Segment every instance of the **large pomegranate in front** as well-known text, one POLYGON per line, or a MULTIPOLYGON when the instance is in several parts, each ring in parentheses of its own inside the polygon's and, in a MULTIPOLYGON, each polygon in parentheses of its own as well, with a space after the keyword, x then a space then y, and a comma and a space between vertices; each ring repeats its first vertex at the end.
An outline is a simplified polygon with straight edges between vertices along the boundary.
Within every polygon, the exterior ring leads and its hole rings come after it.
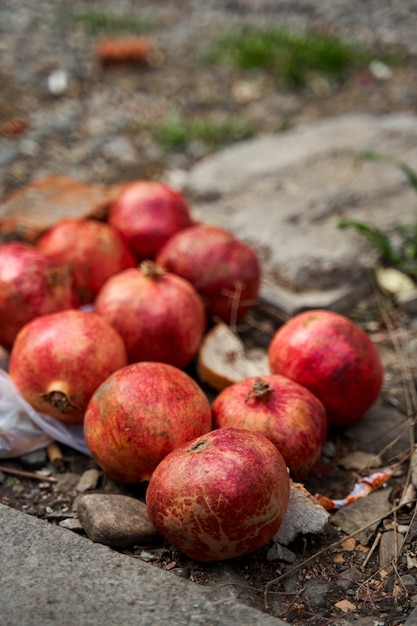
POLYGON ((100 290, 95 301, 94 309, 119 331, 125 342, 129 362, 144 361, 159 361, 182 368, 189 364, 197 352, 206 327, 206 318, 204 306, 198 294, 189 282, 156 266, 152 261, 143 261, 139 268, 128 269, 110 278, 100 290))
POLYGON ((204 225, 196 225, 174 234, 157 255, 156 262, 168 271, 179 275, 186 279, 193 285, 204 301, 210 318, 219 318, 227 323, 233 324, 244 317, 256 301, 259 292, 261 271, 259 259, 254 249, 228 231, 219 227, 204 225))
POLYGON ((281 453, 294 479, 301 480, 307 475, 319 457, 326 439, 327 429, 327 416, 322 403, 305 387, 285 377, 278 375, 264 375, 243 380, 225 388, 215 399, 212 404, 213 426, 219 428, 229 427, 246 428, 261 433, 273 442, 281 453))
POLYGON ((134 255, 118 233, 106 223, 91 219, 67 219, 60 220, 37 241, 37 248, 41 251, 69 268, 73 276, 80 305, 92 303, 103 283, 110 277, 127 268, 133 267, 137 264, 134 255))
POLYGON ((51 259, 35 248, 27 244, 16 242, 11 242, 0 245, 0 344, 10 351, 19 330, 31 320, 42 315, 71 308, 75 305, 72 278, 68 269, 51 259))
POLYGON ((360 418, 376 399, 382 386, 383 376, 383 367, 376 348, 366 333, 347 317, 330 311, 318 309, 301 313, 286 322, 275 334, 269 346, 268 354, 271 372, 285 376, 305 386, 320 399, 326 410, 330 424, 339 425, 348 425, 360 418))
POLYGON ((85 440, 93 456, 106 473, 114 479, 126 483, 138 483, 149 480, 155 468, 166 455, 180 445, 211 430, 211 415, 210 406, 206 396, 194 380, 182 370, 165 363, 142 362, 129 365, 117 371, 104 381, 91 398, 85 415, 84 428, 85 440))
POLYGON ((127 361, 125 345, 118 332, 99 315, 78 310, 69 310, 39 317, 26 324, 18 334, 11 352, 9 370, 11 378, 22 395, 38 412, 47 414, 64 423, 81 423, 84 418, 84 413, 91 396, 104 379, 116 370, 126 365, 127 361))
POLYGON ((259 548, 269 541, 279 529, 287 508, 289 497, 289 479, 284 460, 274 444, 261 434, 245 429, 226 428, 213 431, 179 447, 164 458, 155 470, 149 483, 146 495, 146 501, 149 517, 159 532, 177 549, 194 559, 205 562, 217 561, 245 555, 259 548))

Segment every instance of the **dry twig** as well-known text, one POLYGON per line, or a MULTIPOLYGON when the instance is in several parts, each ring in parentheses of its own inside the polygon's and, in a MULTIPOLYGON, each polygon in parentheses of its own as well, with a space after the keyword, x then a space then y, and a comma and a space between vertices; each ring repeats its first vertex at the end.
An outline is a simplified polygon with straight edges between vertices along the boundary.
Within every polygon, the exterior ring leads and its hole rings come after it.
POLYGON ((1 471, 7 474, 28 478, 39 480, 43 482, 48 482, 55 483, 57 482, 56 478, 50 476, 46 476, 38 473, 11 468, 6 466, 0 465, 0 471, 1 471))

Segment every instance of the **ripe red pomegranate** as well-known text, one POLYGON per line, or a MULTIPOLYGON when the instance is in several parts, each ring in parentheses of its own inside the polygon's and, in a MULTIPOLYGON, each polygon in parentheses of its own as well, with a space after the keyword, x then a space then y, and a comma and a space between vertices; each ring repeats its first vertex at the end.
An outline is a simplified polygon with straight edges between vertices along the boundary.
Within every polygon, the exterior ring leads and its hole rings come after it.
POLYGON ((285 463, 279 451, 267 438, 256 432, 243 429, 225 428, 213 431, 179 447, 164 458, 155 470, 149 483, 146 495, 146 501, 149 517, 157 529, 174 547, 193 559, 204 562, 217 561, 245 555, 261 547, 273 537, 279 528, 287 508, 289 496, 289 479, 285 463))
POLYGON ((294 479, 301 480, 307 475, 320 455, 326 439, 327 431, 327 416, 322 403, 306 388, 291 380, 279 375, 267 375, 260 377, 252 377, 233 384, 221 391, 212 403, 213 424, 215 428, 233 427, 253 430, 262 434, 272 441, 281 453, 294 479))
POLYGON ((190 208, 184 196, 164 183, 146 180, 139 180, 127 186, 110 208, 108 219, 109 224, 119 232, 129 245, 139 259, 154 259, 159 250, 174 233, 193 224, 190 213, 190 208))
POLYGON ((139 268, 125 270, 109 279, 103 286, 95 300, 95 311, 106 319, 123 337, 127 350, 129 362, 144 361, 160 361, 182 368, 189 364, 196 355, 206 327, 206 319, 204 306, 198 294, 189 282, 156 266, 153 261, 143 261, 139 268))
POLYGON ((118 369, 125 366, 127 362, 126 351, 122 337, 98 314, 77 310, 70 310, 38 317, 24 326, 19 333, 14 343, 10 358, 9 371, 11 378, 22 395, 37 411, 51 416, 64 423, 82 423, 86 407, 93 393, 105 378, 118 369))
POLYGON ((37 248, 41 251, 64 265, 68 266, 74 277, 74 281, 80 304, 87 304, 92 303, 101 286, 111 276, 125 269, 136 266, 136 260, 132 252, 117 232, 106 223, 91 219, 62 219, 37 241, 37 248))
POLYGON ((197 384, 189 375, 175 367, 162 363, 142 362, 126 366, 113 374, 97 389, 90 401, 85 415, 84 432, 86 443, 94 458, 107 474, 115 480, 126 483, 138 483, 149 480, 155 468, 166 455, 180 445, 211 430, 211 415, 210 406, 206 396, 197 384))
POLYGON ((168 271, 182 276, 193 285, 204 301, 210 318, 219 318, 227 323, 233 323, 243 318, 256 301, 260 286, 260 264, 257 254, 252 248, 229 232, 221 228, 207 225, 195 225, 172 236, 157 255, 156 262, 168 271))
POLYGON ((11 242, 0 245, 0 343, 5 349, 10 350, 18 332, 26 323, 37 317, 54 312, 72 308, 74 304, 72 278, 67 268, 62 267, 35 248, 27 244, 16 242, 11 242))
POLYGON ((383 381, 383 368, 378 352, 367 334, 347 317, 330 311, 318 309, 300 313, 285 323, 276 333, 272 339, 268 352, 271 372, 285 376, 305 386, 320 399, 326 410, 330 425, 348 425, 359 419, 377 398, 383 381))

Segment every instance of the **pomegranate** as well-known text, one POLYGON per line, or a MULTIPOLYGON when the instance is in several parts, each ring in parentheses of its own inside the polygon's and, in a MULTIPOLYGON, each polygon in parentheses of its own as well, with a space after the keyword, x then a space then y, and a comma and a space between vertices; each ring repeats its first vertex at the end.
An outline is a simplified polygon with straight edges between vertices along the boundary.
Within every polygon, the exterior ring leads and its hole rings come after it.
POLYGON ((233 323, 243 318, 255 302, 259 293, 261 271, 258 256, 252 248, 229 232, 221 228, 207 225, 195 225, 172 236, 157 255, 156 262, 167 270, 183 277, 191 283, 203 298, 210 318, 218 318, 227 323, 233 323))
POLYGON ((125 341, 129 362, 144 361, 157 361, 171 364, 177 367, 182 368, 189 364, 196 355, 206 327, 205 309, 199 296, 190 283, 178 276, 166 272, 150 261, 143 261, 139 268, 125 270, 106 281, 95 300, 95 311, 102 316, 117 329, 125 341))
POLYGON ((132 252, 117 232, 106 223, 91 219, 72 219, 68 218, 60 221, 42 236, 37 243, 37 248, 44 253, 70 268, 73 275, 80 304, 87 304, 92 303, 102 284, 111 276, 125 269, 136 266, 136 260, 132 252))
POLYGON ((271 372, 285 376, 303 385, 319 398, 325 407, 330 425, 348 425, 359 419, 376 399, 381 388, 383 377, 383 367, 378 353, 370 338, 359 326, 343 315, 325 310, 318 309, 301 313, 289 320, 276 332, 269 345, 268 354, 271 372))
POLYGON ((272 441, 281 453, 294 479, 301 480, 306 476, 320 455, 327 436, 327 416, 322 403, 306 388, 291 380, 279 375, 265 375, 261 377, 252 377, 235 383, 221 391, 212 404, 213 423, 215 428, 234 427, 257 431, 272 441))
POLYGON ((106 473, 115 480, 126 483, 138 483, 149 480, 155 468, 166 455, 178 446, 211 430, 211 415, 210 406, 206 396, 194 380, 182 370, 168 364, 148 362, 142 362, 129 365, 117 371, 101 384, 90 400, 85 416, 84 431, 86 443, 94 458, 106 473))
POLYGON ((174 233, 193 224, 190 212, 190 208, 184 196, 164 183, 146 180, 139 180, 127 186, 110 208, 108 219, 109 224, 121 234, 139 259, 154 259, 159 250, 174 233))
POLYGON ((62 267, 32 246, 17 242, 11 242, 0 245, 0 343, 5 349, 10 350, 18 332, 27 323, 31 320, 42 315, 71 308, 74 304, 72 278, 67 268, 62 267))
POLYGON ((290 488, 287 470, 282 456, 272 442, 259 433, 245 429, 225 428, 213 431, 179 447, 164 458, 155 470, 148 485, 146 500, 149 517, 157 529, 174 547, 193 559, 205 562, 223 560, 247 554, 261 547, 274 536, 281 524, 287 508, 290 488))
POLYGON ((86 407, 93 393, 105 378, 118 369, 126 365, 127 361, 125 345, 119 334, 99 315, 78 310, 69 310, 39 317, 26 324, 17 335, 10 357, 9 371, 11 378, 22 395, 37 411, 51 416, 63 423, 82 423, 86 407))

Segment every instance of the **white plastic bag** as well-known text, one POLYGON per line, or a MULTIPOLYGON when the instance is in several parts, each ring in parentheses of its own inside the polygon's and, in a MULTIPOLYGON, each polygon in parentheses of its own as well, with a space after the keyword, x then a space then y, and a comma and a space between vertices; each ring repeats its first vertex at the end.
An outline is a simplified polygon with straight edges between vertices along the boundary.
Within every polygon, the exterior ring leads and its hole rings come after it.
POLYGON ((31 405, 26 402, 17 389, 9 376, 4 370, 0 369, 0 458, 10 458, 20 456, 26 453, 45 447, 54 440, 73 448, 82 453, 91 456, 84 438, 82 424, 66 425, 49 416, 36 412, 31 405))

